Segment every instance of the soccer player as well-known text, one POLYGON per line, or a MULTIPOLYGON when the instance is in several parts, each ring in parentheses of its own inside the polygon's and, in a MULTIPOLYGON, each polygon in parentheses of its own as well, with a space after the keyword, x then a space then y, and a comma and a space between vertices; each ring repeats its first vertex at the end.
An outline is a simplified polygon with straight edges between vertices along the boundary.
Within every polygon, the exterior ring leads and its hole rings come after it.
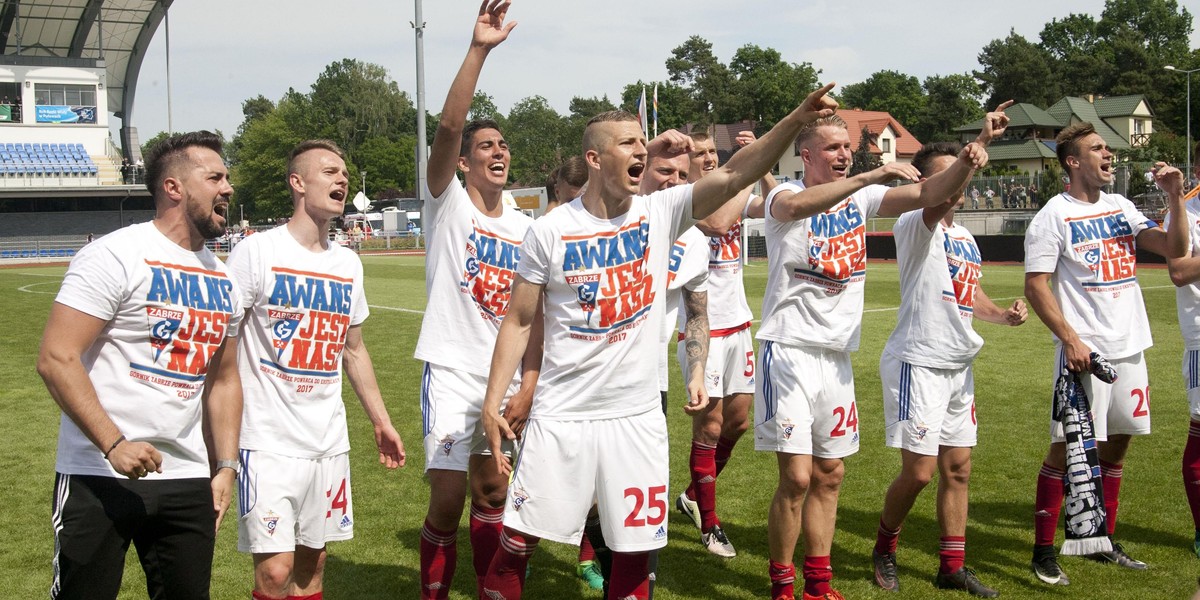
MULTIPOLYGON (((1185 255, 1190 244, 1182 191, 1182 174, 1176 169, 1160 166, 1155 177, 1169 197, 1170 225, 1166 231, 1145 217, 1125 197, 1104 192, 1102 188, 1113 181, 1113 152, 1090 123, 1080 122, 1064 128, 1056 138, 1058 160, 1070 179, 1070 191, 1049 199, 1030 223, 1025 239, 1025 297, 1056 340, 1054 379, 1064 367, 1076 373, 1089 373, 1090 353, 1098 352, 1116 368, 1118 379, 1110 385, 1088 375, 1080 378, 1090 403, 1099 455, 1108 535, 1115 530, 1124 460, 1133 436, 1150 434, 1150 409, 1148 379, 1143 351, 1152 345, 1148 320, 1135 272, 1137 247, 1172 259, 1185 255)), ((1061 424, 1051 421, 1051 443, 1037 478, 1034 519, 1035 540, 1032 567, 1038 579, 1048 584, 1068 585, 1069 581, 1057 561, 1054 539, 1064 496, 1065 446, 1061 424)), ((1129 556, 1118 542, 1111 551, 1091 556, 1095 559, 1133 569, 1146 569, 1146 564, 1129 556)))
MULTIPOLYGON (((737 442, 748 427, 748 411, 753 399, 755 366, 750 328, 753 316, 746 299, 742 276, 741 223, 744 216, 762 218, 762 200, 748 189, 681 237, 700 250, 709 278, 708 326, 709 348, 704 368, 706 392, 711 399, 705 410, 693 416, 692 441, 689 457, 690 485, 676 500, 676 508, 690 518, 701 531, 701 542, 710 553, 727 558, 737 555, 716 514, 716 480, 726 465, 737 442)), ((707 133, 699 132, 691 136, 694 147, 690 157, 689 181, 695 182, 720 166, 714 140, 707 133)), ((740 132, 736 141, 742 147, 754 141, 753 131, 740 132)), ((686 349, 680 348, 680 365, 685 365, 686 349)))
MULTIPOLYGON (((938 587, 965 590, 979 597, 998 597, 998 592, 983 585, 971 569, 964 568, 965 542, 971 450, 978 440, 972 362, 984 342, 972 327, 973 318, 1013 327, 1025 323, 1028 311, 1020 298, 1007 307, 1000 307, 989 298, 980 285, 981 263, 979 248, 969 230, 954 223, 954 215, 966 202, 960 189, 944 203, 903 214, 894 225, 901 300, 897 323, 880 358, 887 446, 901 449, 902 467, 885 496, 873 557, 875 580, 885 590, 897 592, 896 547, 900 529, 918 495, 937 472, 937 515, 940 528, 940 566, 935 582, 938 587)), ((956 161, 962 145, 946 141, 923 145, 911 163, 926 178, 948 169, 956 161)), ((984 147, 1001 135, 1007 125, 1006 104, 986 116, 983 130, 976 141, 984 147)))
POLYGON ((836 115, 813 122, 800 133, 795 143, 805 164, 805 181, 779 184, 768 196, 765 209, 769 272, 758 338, 761 342, 755 401, 755 448, 776 453, 780 480, 768 514, 769 568, 773 599, 792 598, 795 573, 793 554, 802 528, 805 538, 804 599, 840 599, 842 595, 831 587, 830 551, 835 527, 838 495, 844 474, 842 458, 857 452, 859 437, 850 353, 857 348, 861 323, 866 252, 865 223, 874 216, 892 216, 944 202, 965 184, 973 170, 986 162, 986 152, 975 143, 968 145, 950 167, 922 182, 913 166, 894 162, 849 178, 853 152, 845 122, 836 115), (919 183, 895 187, 879 185, 899 178, 919 183))
POLYGON ((522 454, 509 487, 502 543, 485 580, 485 595, 514 599, 520 597, 526 565, 540 538, 576 544, 583 517, 596 499, 605 539, 614 553, 610 598, 646 598, 648 585, 648 552, 665 546, 668 478, 666 426, 654 380, 665 281, 672 242, 699 218, 704 218, 767 171, 789 145, 802 125, 831 112, 836 104, 825 96, 832 83, 814 92, 767 135, 699 183, 671 188, 648 197, 637 195, 648 155, 667 149, 648 147, 635 115, 617 111, 597 115, 585 129, 583 144, 590 179, 583 197, 534 223, 525 239, 508 318, 502 323, 493 358, 483 418, 498 468, 510 471, 509 461, 497 451, 501 442, 514 436, 499 411, 507 381, 515 371, 536 325, 538 304, 544 305, 545 358, 522 444, 522 454))
POLYGON ((153 221, 129 226, 87 244, 71 262, 45 328, 36 368, 61 411, 52 512, 55 539, 51 599, 116 599, 121 583, 126 552, 131 540, 138 550, 150 598, 208 598, 215 535, 231 499, 238 467, 237 448, 243 397, 236 364, 236 335, 242 318, 237 289, 222 263, 203 243, 223 234, 232 189, 217 136, 206 131, 174 135, 154 145, 147 158, 147 184, 156 205, 153 221))
MULTIPOLYGON (((499 542, 507 479, 485 455, 489 448, 479 425, 491 355, 499 325, 507 313, 511 286, 521 254, 520 245, 532 220, 501 201, 511 159, 508 146, 495 121, 465 122, 481 70, 489 52, 506 39, 516 22, 504 23, 509 1, 485 0, 480 7, 468 53, 450 88, 431 149, 426 180, 429 193, 424 215, 428 241, 426 287, 429 300, 415 355, 426 364, 421 388, 427 477, 431 494, 420 543, 422 598, 448 598, 457 558, 456 533, 470 485, 470 537, 477 584, 481 582, 499 542), (456 178, 456 169, 463 171, 465 187, 456 178)), ((506 393, 505 415, 519 432, 528 411, 540 356, 540 344, 530 344, 520 378, 510 377, 506 393)), ((512 452, 512 443, 506 443, 502 451, 512 452)))
MULTIPOLYGON (((1200 558, 1200 193, 1200 186, 1189 192, 1186 207, 1187 222, 1190 226, 1189 236, 1191 244, 1190 252, 1183 258, 1167 259, 1171 281, 1176 285, 1177 313, 1185 344, 1183 363, 1183 372, 1190 408, 1190 421, 1189 432, 1182 459, 1182 471, 1185 490, 1195 525, 1194 551, 1200 558)), ((1200 178, 1200 144, 1193 155, 1197 159, 1192 166, 1194 175, 1200 178)))
POLYGON ((239 551, 253 553, 255 600, 321 599, 327 542, 352 538, 354 521, 348 456, 350 447, 342 398, 342 367, 374 428, 380 463, 393 470, 406 462, 403 445, 387 414, 361 328, 369 313, 363 287, 363 267, 357 254, 328 240, 329 221, 343 213, 348 190, 348 174, 341 149, 330 140, 311 140, 300 143, 289 156, 287 180, 295 209, 287 224, 241 242, 231 252, 227 265, 242 293, 239 306, 247 312, 242 327, 239 367, 245 396, 240 440, 242 473, 239 483, 239 551))

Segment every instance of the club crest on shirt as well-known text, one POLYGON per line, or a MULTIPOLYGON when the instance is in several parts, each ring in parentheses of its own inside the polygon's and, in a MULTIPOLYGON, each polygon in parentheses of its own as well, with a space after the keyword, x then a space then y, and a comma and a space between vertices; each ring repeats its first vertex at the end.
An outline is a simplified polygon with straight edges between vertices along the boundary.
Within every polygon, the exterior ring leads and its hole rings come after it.
POLYGON ((276 351, 276 360, 279 360, 298 329, 303 318, 303 313, 292 312, 272 309, 268 311, 268 318, 271 322, 272 342, 273 346, 276 351))
POLYGON ((154 350, 154 361, 156 362, 163 351, 171 341, 179 328, 184 316, 184 311, 161 307, 147 307, 147 317, 152 323, 150 330, 151 336, 150 343, 154 350))

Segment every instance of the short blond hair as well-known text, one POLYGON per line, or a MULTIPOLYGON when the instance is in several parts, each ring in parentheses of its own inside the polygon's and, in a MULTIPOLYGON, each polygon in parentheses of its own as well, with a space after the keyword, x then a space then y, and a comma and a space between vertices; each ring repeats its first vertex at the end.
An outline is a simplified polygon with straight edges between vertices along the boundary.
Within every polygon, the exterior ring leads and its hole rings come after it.
POLYGON ((639 118, 631 113, 621 110, 603 112, 590 119, 586 125, 583 138, 583 149, 585 152, 591 150, 602 150, 600 144, 603 138, 598 132, 599 128, 594 126, 599 124, 608 123, 631 122, 640 123, 639 118))
POLYGON ((817 136, 817 130, 821 127, 835 127, 848 130, 848 124, 839 116, 835 114, 826 117, 822 117, 804 126, 797 136, 795 144, 798 149, 817 136))

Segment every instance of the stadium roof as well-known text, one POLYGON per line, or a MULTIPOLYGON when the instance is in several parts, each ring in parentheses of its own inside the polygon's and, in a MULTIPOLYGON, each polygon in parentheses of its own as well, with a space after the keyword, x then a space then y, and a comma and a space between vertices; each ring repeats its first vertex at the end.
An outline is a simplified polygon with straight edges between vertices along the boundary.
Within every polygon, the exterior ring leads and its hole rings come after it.
POLYGON ((122 122, 123 129, 128 126, 139 73, 146 49, 173 0, 6 0, 0 10, 0 55, 54 59, 82 59, 103 60, 106 68, 106 87, 110 109, 122 122))

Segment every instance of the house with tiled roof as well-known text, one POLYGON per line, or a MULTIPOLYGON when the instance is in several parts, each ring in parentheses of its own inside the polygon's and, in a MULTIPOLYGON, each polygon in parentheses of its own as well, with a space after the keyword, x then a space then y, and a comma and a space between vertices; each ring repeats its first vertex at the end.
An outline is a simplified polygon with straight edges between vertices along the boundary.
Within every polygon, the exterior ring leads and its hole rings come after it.
MULTIPOLYGON (((1027 103, 1015 104, 1005 111, 1011 119, 1003 138, 992 143, 988 150, 991 164, 1014 165, 1018 170, 1037 173, 1057 163, 1054 139, 1063 128, 1078 122, 1091 122, 1096 128, 1097 132, 1114 151, 1147 145, 1152 128, 1153 115, 1143 95, 1132 95, 1107 98, 1081 97, 1064 97, 1046 110, 1027 103)), ((983 119, 955 128, 964 143, 973 140, 982 129, 983 119)))
MULTIPOLYGON (((882 164, 894 162, 910 163, 913 157, 922 145, 907 129, 886 111, 870 111, 858 109, 845 109, 837 113, 847 124, 852 149, 858 149, 864 127, 872 135, 869 144, 870 151, 881 159, 882 164)), ((777 166, 776 174, 780 179, 797 180, 803 178, 804 166, 799 147, 794 145, 791 152, 786 152, 777 166)))

